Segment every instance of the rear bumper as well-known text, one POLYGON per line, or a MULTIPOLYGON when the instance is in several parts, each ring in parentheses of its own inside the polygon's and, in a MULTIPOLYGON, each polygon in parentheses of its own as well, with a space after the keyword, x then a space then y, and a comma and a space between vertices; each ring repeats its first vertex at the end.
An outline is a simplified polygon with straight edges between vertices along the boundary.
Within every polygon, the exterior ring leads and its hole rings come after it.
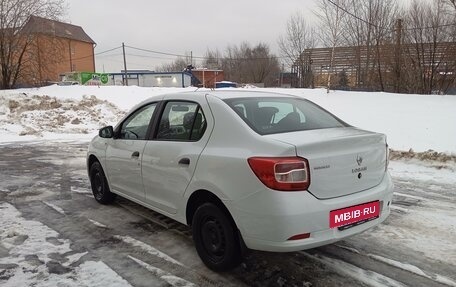
POLYGON ((385 220, 390 213, 390 209, 393 193, 393 183, 388 173, 378 186, 361 192, 337 198, 322 200, 317 199, 308 192, 280 192, 266 189, 236 202, 231 202, 229 208, 236 222, 247 248, 258 250, 280 252, 288 252, 308 249, 332 243, 362 232, 379 224, 385 220), (378 218, 345 230, 329 229, 329 212, 333 210, 356 205, 377 200, 380 201, 381 210, 378 218), (292 236, 303 233, 311 233, 309 238, 298 240, 286 240, 292 236))

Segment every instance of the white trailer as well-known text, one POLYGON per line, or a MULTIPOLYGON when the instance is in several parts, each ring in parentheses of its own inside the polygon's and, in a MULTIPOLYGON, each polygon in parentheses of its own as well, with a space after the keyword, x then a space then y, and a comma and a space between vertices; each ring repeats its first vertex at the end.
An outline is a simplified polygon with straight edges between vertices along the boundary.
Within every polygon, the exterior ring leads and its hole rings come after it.
MULTIPOLYGON (((184 72, 162 72, 140 71, 127 71, 128 86, 132 86, 134 85, 144 87, 186 87, 191 86, 191 74, 184 72)), ((125 80, 125 73, 110 73, 110 78, 109 85, 124 85, 125 80)))

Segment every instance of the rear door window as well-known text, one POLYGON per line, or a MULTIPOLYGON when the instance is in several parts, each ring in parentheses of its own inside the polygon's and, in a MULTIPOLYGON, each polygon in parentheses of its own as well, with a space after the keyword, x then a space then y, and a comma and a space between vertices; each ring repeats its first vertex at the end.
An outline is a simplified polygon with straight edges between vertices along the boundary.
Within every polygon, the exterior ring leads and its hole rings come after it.
POLYGON ((183 141, 198 141, 204 134, 206 126, 206 121, 202 109, 197 103, 180 101, 171 101, 167 102, 160 119, 156 139, 160 140, 183 141))
POLYGON ((309 101, 303 99, 291 97, 280 97, 274 98, 268 97, 260 98, 244 98, 226 99, 225 102, 254 130, 261 135, 268 134, 307 130, 340 127, 349 126, 330 113, 309 101))

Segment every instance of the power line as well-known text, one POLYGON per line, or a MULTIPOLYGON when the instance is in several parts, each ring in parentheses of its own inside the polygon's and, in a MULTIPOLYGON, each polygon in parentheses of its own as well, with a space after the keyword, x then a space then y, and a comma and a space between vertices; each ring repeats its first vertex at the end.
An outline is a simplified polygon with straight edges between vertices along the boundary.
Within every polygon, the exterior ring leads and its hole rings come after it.
MULTIPOLYGON (((259 57, 243 58, 239 58, 217 57, 213 58, 216 60, 237 61, 261 60, 279 59, 286 58, 288 58, 286 56, 278 57, 280 56, 272 56, 268 57, 259 57)), ((157 54, 178 57, 189 57, 189 55, 178 54, 174 53, 158 51, 147 49, 129 46, 125 44, 125 47, 140 51, 157 54)), ((200 56, 193 56, 195 55, 191 56, 195 59, 199 59, 204 60, 212 59, 212 57, 200 56)))
MULTIPOLYGON (((70 60, 73 61, 80 60, 88 58, 95 56, 101 55, 118 49, 122 47, 121 46, 114 48, 110 49, 100 52, 96 53, 81 57, 72 59, 70 60)), ((63 60, 59 62, 64 62, 68 60, 63 60)))
POLYGON ((119 46, 117 47, 100 52, 96 53, 95 54, 95 55, 99 55, 113 51, 121 48, 123 46, 119 46))
MULTIPOLYGON (((356 15, 352 13, 343 7, 336 3, 331 0, 326 0, 330 3, 343 11, 349 15, 365 23, 378 29, 379 29, 378 25, 376 25, 364 19, 363 19, 356 15)), ((438 25, 434 26, 416 27, 407 28, 403 28, 403 30, 408 30, 406 31, 413 30, 421 30, 432 29, 436 29, 444 27, 456 26, 456 21, 455 23, 451 23, 438 25)), ((387 31, 393 31, 396 29, 389 29, 387 31)))
MULTIPOLYGON (((142 48, 134 47, 126 45, 127 48, 129 48, 140 51, 152 53, 156 54, 172 56, 179 57, 187 57, 187 55, 178 54, 166 52, 156 51, 142 48)), ((193 56, 195 58, 203 58, 205 57, 201 57, 193 56)))
POLYGON ((126 53, 126 55, 134 57, 148 58, 155 59, 173 60, 176 58, 174 57, 175 58, 167 57, 152 56, 148 55, 143 55, 128 53, 126 53))
POLYGON ((327 0, 327 1, 335 6, 339 9, 343 11, 349 15, 371 26, 375 26, 373 27, 378 28, 378 26, 374 24, 373 24, 366 20, 361 18, 358 16, 352 13, 338 4, 334 2, 331 0, 327 0))

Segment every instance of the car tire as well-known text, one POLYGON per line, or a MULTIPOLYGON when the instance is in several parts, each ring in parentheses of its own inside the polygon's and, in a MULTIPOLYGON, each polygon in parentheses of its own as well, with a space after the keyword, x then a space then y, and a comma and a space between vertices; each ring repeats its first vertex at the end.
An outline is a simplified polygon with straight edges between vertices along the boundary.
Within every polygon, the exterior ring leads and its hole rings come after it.
POLYGON ((237 266, 241 261, 241 251, 237 229, 228 213, 221 209, 216 205, 212 203, 205 203, 198 207, 194 214, 192 222, 192 230, 193 238, 197 252, 205 265, 209 268, 215 271, 224 271, 229 270, 237 266))
POLYGON ((116 194, 111 192, 105 175, 102 167, 99 162, 94 162, 91 166, 89 172, 92 192, 97 202, 104 204, 108 204, 114 201, 116 194))

